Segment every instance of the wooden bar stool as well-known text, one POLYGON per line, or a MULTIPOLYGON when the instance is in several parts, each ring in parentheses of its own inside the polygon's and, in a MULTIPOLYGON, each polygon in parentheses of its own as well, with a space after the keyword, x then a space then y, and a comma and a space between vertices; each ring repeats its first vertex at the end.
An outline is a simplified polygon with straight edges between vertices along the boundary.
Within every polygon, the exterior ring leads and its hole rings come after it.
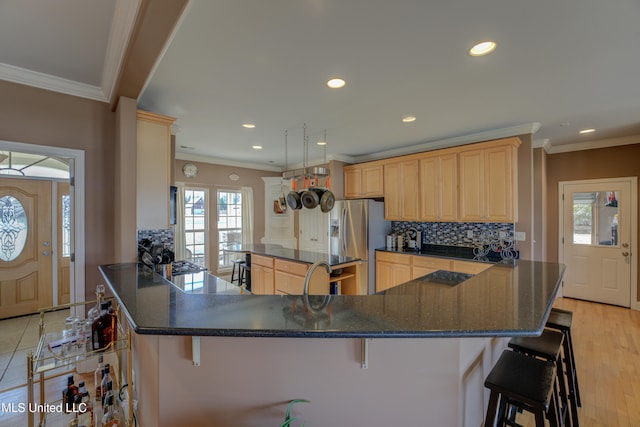
POLYGON ((496 363, 487 377, 484 384, 490 391, 490 397, 484 427, 490 427, 507 425, 517 425, 514 421, 506 419, 507 405, 533 413, 535 417, 536 427, 544 427, 546 417, 552 427, 558 426, 556 397, 554 395, 554 386, 556 379, 556 370, 555 363, 541 360, 516 352, 505 350, 496 363))
POLYGON ((578 421, 577 406, 569 398, 565 377, 565 372, 562 354, 564 336, 561 332, 549 329, 545 329, 539 337, 515 337, 510 340, 508 346, 517 352, 523 353, 528 356, 539 358, 556 363, 557 391, 559 397, 557 406, 559 422, 563 425, 578 427, 578 421))
POLYGON ((552 308, 545 327, 560 331, 564 334, 564 355, 568 381, 569 393, 569 397, 575 401, 577 406, 582 407, 581 403, 575 359, 571 334, 572 318, 572 312, 556 308, 552 308))

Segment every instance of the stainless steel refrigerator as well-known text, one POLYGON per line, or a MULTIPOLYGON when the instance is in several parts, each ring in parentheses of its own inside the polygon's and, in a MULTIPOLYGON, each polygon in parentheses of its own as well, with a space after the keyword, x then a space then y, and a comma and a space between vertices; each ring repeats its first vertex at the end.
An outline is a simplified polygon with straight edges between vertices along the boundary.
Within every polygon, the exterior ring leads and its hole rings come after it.
POLYGON ((359 266, 359 284, 358 289, 367 289, 369 294, 375 293, 375 249, 384 247, 386 236, 390 231, 390 223, 384 220, 384 203, 372 200, 345 200, 336 202, 334 207, 329 214, 329 254, 359 258, 363 261, 359 266))

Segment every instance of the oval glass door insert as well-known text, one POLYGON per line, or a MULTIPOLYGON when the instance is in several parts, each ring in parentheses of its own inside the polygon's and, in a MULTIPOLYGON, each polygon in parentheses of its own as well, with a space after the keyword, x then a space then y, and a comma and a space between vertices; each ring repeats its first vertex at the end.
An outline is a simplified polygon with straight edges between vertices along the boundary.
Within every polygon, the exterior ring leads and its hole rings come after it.
POLYGON ((27 241, 28 228, 27 217, 23 206, 18 199, 12 196, 2 196, 0 199, 0 260, 5 261, 13 261, 22 253, 27 241))

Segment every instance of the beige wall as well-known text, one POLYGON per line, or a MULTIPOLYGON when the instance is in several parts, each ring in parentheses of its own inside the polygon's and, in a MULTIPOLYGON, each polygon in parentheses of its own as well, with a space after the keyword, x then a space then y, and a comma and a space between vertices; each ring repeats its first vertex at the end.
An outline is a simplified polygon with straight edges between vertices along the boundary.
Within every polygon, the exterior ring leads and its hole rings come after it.
POLYGON ((559 182, 563 181, 640 176, 640 140, 638 144, 574 152, 547 155, 546 163, 547 203, 548 210, 546 215, 547 225, 546 241, 547 261, 558 262, 559 221, 558 190, 559 182))
MULTIPOLYGON (((193 162, 182 160, 174 160, 175 183, 184 183, 188 186, 208 188, 210 193, 210 212, 216 212, 217 207, 215 195, 218 189, 224 189, 239 190, 244 186, 252 187, 254 199, 254 220, 253 239, 254 243, 260 243, 260 239, 265 236, 265 215, 264 208, 265 204, 264 183, 261 177, 269 177, 280 176, 280 172, 275 172, 198 162, 193 162), (197 165, 199 170, 198 174, 195 178, 189 179, 185 178, 181 171, 184 163, 193 163, 197 165), (233 181, 228 178, 232 173, 239 176, 238 181, 233 181)), ((210 248, 215 248, 217 244, 217 235, 211 226, 212 231, 210 238, 210 248)), ((215 258, 210 258, 210 269, 215 273, 218 265, 213 265, 215 258)), ((209 221, 215 221, 214 215, 209 221)), ((179 139, 179 135, 175 138, 179 139)))
POLYGON ((113 242, 114 228, 114 141, 115 115, 110 112, 108 104, 66 95, 4 81, 0 81, 0 139, 15 142, 84 150, 86 163, 85 198, 86 295, 93 294, 95 285, 101 280, 96 266, 114 261, 114 246, 113 242))

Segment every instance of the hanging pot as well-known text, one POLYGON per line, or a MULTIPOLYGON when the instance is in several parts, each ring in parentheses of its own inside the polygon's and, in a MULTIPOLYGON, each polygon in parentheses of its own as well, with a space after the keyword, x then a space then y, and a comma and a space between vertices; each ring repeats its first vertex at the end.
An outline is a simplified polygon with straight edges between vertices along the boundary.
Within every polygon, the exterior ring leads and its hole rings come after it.
POLYGON ((313 188, 310 188, 302 194, 301 198, 303 206, 308 209, 313 209, 318 206, 320 202, 320 198, 322 195, 322 190, 313 188))
POLYGON ((320 206, 321 210, 323 213, 327 213, 333 209, 335 202, 335 197, 333 193, 329 190, 328 189, 323 192, 323 193, 320 199, 320 206))
POLYGON ((287 203, 289 207, 293 210, 298 210, 302 208, 302 204, 300 196, 297 192, 293 191, 290 191, 287 196, 287 203))

